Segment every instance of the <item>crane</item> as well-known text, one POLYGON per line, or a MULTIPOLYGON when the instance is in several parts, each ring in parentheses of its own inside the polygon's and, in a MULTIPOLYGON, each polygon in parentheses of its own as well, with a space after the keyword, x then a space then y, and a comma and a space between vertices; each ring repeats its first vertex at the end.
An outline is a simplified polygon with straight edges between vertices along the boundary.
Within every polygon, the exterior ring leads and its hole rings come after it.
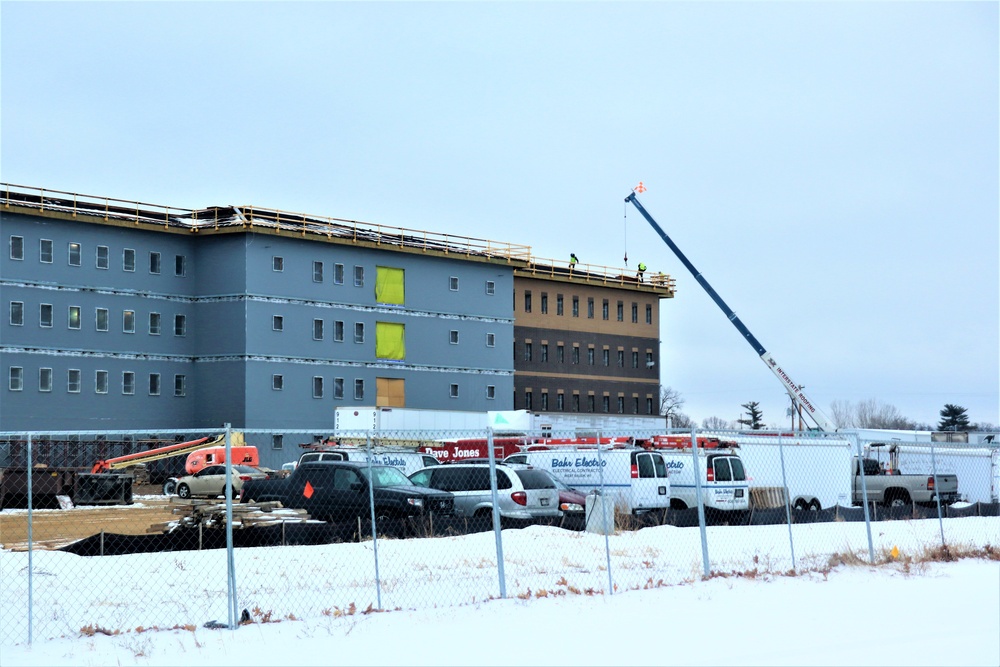
POLYGON ((709 295, 782 384, 788 394, 804 411, 807 416, 816 426, 816 430, 834 432, 837 428, 802 391, 802 385, 797 385, 749 330, 678 247, 644 208, 633 190, 625 200, 632 203, 635 207, 709 295))

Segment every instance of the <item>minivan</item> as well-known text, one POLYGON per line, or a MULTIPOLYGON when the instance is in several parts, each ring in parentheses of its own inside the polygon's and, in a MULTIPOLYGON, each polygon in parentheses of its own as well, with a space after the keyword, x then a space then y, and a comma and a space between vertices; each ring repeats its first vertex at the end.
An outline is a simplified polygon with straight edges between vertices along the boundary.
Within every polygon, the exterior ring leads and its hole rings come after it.
MULTIPOLYGON (((559 492, 550 476, 543 471, 532 469, 515 469, 502 465, 495 465, 498 499, 498 508, 502 519, 530 520, 535 519, 558 519, 561 515, 559 507, 559 492)), ((410 475, 410 479, 415 485, 451 492, 455 498, 455 516, 488 518, 493 511, 489 464, 452 464, 435 466, 422 469, 410 475)))

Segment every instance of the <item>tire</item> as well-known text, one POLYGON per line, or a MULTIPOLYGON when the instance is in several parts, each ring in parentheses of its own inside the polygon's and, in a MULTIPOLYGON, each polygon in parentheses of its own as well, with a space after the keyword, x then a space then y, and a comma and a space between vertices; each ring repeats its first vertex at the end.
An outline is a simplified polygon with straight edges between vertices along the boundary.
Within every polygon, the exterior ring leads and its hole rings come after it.
POLYGON ((683 510, 688 509, 686 504, 682 501, 677 499, 672 499, 670 502, 670 510, 683 510))
POLYGON ((904 490, 903 492, 897 492, 887 499, 886 505, 893 508, 909 507, 911 504, 910 498, 904 490))
POLYGON ((190 489, 188 485, 182 483, 177 486, 177 494, 180 498, 185 499, 191 498, 191 493, 190 489))
POLYGON ((820 502, 816 498, 809 503, 809 511, 818 511, 822 509, 820 502))
POLYGON ((796 500, 794 504, 793 509, 797 511, 804 511, 810 509, 809 504, 805 500, 800 498, 796 500))
POLYGON ((174 495, 176 492, 177 480, 173 478, 169 478, 164 482, 162 490, 163 490, 163 495, 174 495))
POLYGON ((377 510, 375 517, 375 525, 378 532, 388 537, 403 538, 406 536, 406 531, 405 518, 393 512, 381 510, 377 510))

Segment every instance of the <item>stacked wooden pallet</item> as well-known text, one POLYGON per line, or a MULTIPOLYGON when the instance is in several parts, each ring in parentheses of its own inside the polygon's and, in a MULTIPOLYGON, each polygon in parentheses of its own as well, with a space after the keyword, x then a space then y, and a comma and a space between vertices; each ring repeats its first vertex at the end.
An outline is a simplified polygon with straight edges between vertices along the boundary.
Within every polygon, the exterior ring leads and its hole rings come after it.
MULTIPOLYGON (((171 497, 172 513, 179 516, 177 520, 151 525, 147 533, 168 532, 180 527, 189 528, 200 527, 211 528, 226 528, 226 505, 225 501, 211 500, 183 499, 171 497)), ((288 522, 296 523, 308 521, 310 517, 304 510, 284 508, 279 501, 258 503, 232 503, 233 528, 276 525, 288 522)))

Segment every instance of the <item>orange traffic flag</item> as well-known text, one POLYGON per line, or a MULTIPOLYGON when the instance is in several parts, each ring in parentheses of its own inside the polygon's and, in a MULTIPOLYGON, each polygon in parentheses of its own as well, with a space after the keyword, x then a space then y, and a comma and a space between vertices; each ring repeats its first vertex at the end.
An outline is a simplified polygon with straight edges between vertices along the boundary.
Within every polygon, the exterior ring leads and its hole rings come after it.
POLYGON ((646 187, 644 185, 642 181, 640 181, 638 185, 632 190, 637 193, 642 193, 646 191, 646 187))

